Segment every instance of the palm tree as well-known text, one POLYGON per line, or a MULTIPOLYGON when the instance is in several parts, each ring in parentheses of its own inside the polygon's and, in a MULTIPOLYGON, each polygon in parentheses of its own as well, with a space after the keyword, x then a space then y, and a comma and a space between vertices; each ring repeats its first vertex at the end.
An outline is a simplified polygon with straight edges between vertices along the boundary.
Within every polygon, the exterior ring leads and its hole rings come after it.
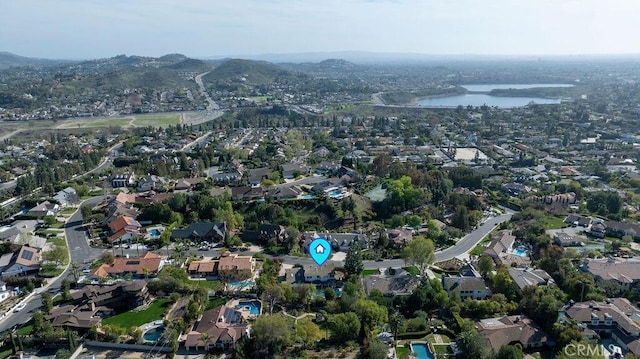
POLYGON ((403 326, 404 318, 402 315, 397 312, 395 312, 390 316, 389 320, 389 324, 394 336, 394 347, 396 340, 399 329, 403 326))
POLYGON ((208 351, 209 350, 208 346, 211 339, 211 335, 207 332, 203 332, 202 334, 201 332, 201 338, 204 343, 205 349, 206 350, 208 351))

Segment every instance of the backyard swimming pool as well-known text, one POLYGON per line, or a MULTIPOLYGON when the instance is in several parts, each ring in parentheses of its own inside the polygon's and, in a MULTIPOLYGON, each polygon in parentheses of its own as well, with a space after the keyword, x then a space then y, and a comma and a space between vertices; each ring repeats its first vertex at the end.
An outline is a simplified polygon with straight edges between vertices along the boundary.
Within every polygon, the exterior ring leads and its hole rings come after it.
POLYGON ((247 281, 231 281, 229 284, 232 288, 238 290, 242 290, 251 288, 255 286, 255 281, 249 280, 245 280, 247 281))
POLYGON ((343 193, 342 192, 338 190, 335 190, 330 192, 329 191, 328 196, 334 198, 339 196, 343 193))
POLYGON ((161 233, 159 229, 151 229, 149 232, 150 236, 154 237, 158 237, 162 234, 161 233))
POLYGON ((521 257, 526 256, 526 252, 528 252, 524 249, 517 249, 515 252, 516 255, 521 256, 521 257))
POLYGON ((250 315, 256 316, 260 314, 261 303, 257 301, 240 301, 237 306, 238 309, 242 309, 247 310, 249 311, 250 315))
POLYGON ((165 330, 164 326, 160 326, 149 330, 144 333, 143 335, 143 339, 148 342, 157 342, 160 338, 165 330))
POLYGON ((411 343, 411 347, 413 352, 416 355, 418 359, 433 359, 435 358, 433 354, 426 343, 411 343))

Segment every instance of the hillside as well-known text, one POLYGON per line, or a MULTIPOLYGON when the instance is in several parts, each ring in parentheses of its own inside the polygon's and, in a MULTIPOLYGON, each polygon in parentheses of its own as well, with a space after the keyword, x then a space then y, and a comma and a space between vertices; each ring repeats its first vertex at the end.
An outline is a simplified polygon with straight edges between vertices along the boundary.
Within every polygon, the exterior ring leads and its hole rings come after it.
POLYGON ((314 76, 320 77, 339 78, 351 77, 355 72, 360 71, 362 66, 340 59, 329 59, 316 63, 307 62, 303 63, 283 63, 278 65, 290 71, 300 72, 314 76))
POLYGON ((266 62, 237 59, 231 59, 221 64, 203 78, 206 83, 241 83, 252 86, 279 82, 279 83, 302 79, 307 76, 295 73, 282 68, 276 65, 266 62))
POLYGON ((58 60, 42 59, 25 57, 21 56, 8 52, 0 51, 0 70, 9 68, 13 67, 32 66, 50 66, 57 65, 63 63, 68 63, 73 62, 68 60, 58 60))

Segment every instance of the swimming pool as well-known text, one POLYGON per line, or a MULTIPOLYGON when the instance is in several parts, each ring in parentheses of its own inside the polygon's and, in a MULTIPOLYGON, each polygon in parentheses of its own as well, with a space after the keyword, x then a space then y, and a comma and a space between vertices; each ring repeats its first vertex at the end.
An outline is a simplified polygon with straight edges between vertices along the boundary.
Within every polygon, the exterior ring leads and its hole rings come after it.
POLYGON ((343 193, 342 192, 338 190, 335 190, 330 192, 329 191, 328 196, 334 198, 339 196, 343 193))
POLYGON ((526 256, 526 252, 528 252, 524 249, 517 249, 515 252, 516 255, 521 256, 521 257, 526 256))
POLYGON ((433 354, 426 343, 411 343, 411 347, 412 351, 416 355, 418 359, 433 359, 435 358, 433 354))
POLYGON ((143 334, 143 339, 148 342, 157 342, 161 337, 165 330, 164 326, 161 326, 154 328, 147 331, 143 334))
POLYGON ((303 199, 315 199, 315 195, 311 194, 304 194, 306 195, 302 195, 298 198, 303 199))
POLYGON ((238 309, 241 309, 248 310, 250 314, 256 316, 260 314, 261 303, 256 301, 240 301, 237 306, 238 309))
POLYGON ((151 229, 149 232, 149 234, 153 237, 158 237, 162 234, 161 233, 159 229, 151 229))

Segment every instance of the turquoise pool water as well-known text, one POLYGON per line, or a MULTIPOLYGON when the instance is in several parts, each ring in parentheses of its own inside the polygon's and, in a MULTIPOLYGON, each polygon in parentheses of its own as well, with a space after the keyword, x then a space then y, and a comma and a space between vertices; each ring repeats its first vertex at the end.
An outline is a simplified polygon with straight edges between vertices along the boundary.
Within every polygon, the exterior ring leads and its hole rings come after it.
POLYGON ((248 309, 250 314, 253 315, 259 315, 260 311, 261 303, 256 301, 242 301, 238 303, 237 308, 240 309, 248 309))
POLYGON ((153 229, 149 231, 150 235, 153 237, 159 237, 161 233, 160 230, 157 229, 153 229))
POLYGON ((416 355, 418 359, 433 359, 435 358, 433 354, 430 350, 427 344, 421 343, 413 343, 411 344, 412 350, 416 355))
POLYGON ((300 195, 300 199, 314 199, 316 198, 315 195, 311 194, 306 194, 301 196, 300 195))
POLYGON ((522 249, 517 249, 515 252, 515 254, 522 257, 522 256, 526 256, 526 250, 522 249))
POLYGON ((332 191, 328 193, 328 196, 331 197, 337 197, 343 192, 336 190, 334 191, 332 191))
POLYGON ((228 284, 235 289, 240 289, 251 288, 255 286, 255 281, 251 281, 247 280, 248 281, 242 281, 238 282, 236 281, 232 281, 228 284))
POLYGON ((165 330, 165 328, 161 326, 162 327, 157 327, 149 330, 143 334, 143 339, 146 341, 153 342, 157 342, 160 338, 165 330))

